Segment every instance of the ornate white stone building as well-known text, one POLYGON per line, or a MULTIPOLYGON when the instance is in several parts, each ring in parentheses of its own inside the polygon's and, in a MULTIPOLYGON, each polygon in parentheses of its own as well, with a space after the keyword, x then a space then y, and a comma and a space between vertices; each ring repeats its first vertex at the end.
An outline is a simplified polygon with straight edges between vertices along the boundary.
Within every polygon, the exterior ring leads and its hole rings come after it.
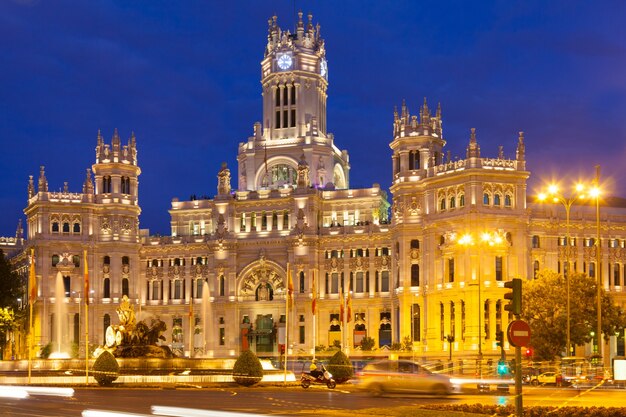
MULTIPOLYGON (((446 152, 441 107, 432 113, 425 99, 418 115, 411 115, 404 104, 395 112, 391 144, 391 177, 380 181, 391 186, 392 206, 378 183, 366 189, 351 189, 348 151, 339 149, 326 124, 328 73, 324 42, 310 16, 305 24, 300 13, 295 32, 282 31, 275 16, 269 22, 267 45, 261 65, 263 120, 254 124, 252 135, 239 145, 235 180, 224 164, 218 174, 218 193, 213 197, 171 202, 171 236, 151 236, 139 228, 138 178, 141 173, 134 134, 124 146, 116 130, 109 145, 98 133, 94 165, 87 172, 82 192, 50 192, 43 166, 36 184, 31 176, 28 189, 26 249, 35 248, 38 300, 35 306, 36 340, 40 346, 59 339, 84 344, 83 250, 87 250, 90 281, 89 332, 91 344, 103 344, 107 326, 117 323, 116 308, 126 294, 140 315, 157 315, 168 324, 167 341, 176 351, 219 356, 237 355, 242 348, 250 347, 260 355, 278 355, 288 325, 288 346, 294 352, 311 352, 315 345, 330 345, 337 341, 354 350, 365 335, 375 338, 378 348, 409 337, 418 355, 446 358, 451 347, 455 355, 499 355, 494 335, 507 326, 510 317, 503 309, 504 282, 516 277, 531 279, 538 268, 564 269, 566 251, 572 268, 595 274, 595 209, 591 206, 573 206, 571 215, 571 251, 564 245, 565 217, 563 207, 528 204, 524 135, 512 139, 516 155, 508 159, 501 146, 496 157, 483 157, 473 128, 470 135, 465 158, 452 160, 446 152), (294 302, 286 321, 287 266, 293 275, 294 302), (67 305, 59 332, 54 307, 59 301, 67 305), (349 298, 344 322, 340 314, 340 295, 349 298), (55 280, 60 271, 65 295, 55 294, 55 280), (316 272, 317 313, 314 320, 311 309, 316 272), (489 233, 490 243, 479 243, 483 233, 489 233)), ((602 207, 603 284, 624 305, 623 289, 626 284, 626 209, 602 207)), ((624 339, 612 337, 611 352, 616 352, 618 340, 624 339)))

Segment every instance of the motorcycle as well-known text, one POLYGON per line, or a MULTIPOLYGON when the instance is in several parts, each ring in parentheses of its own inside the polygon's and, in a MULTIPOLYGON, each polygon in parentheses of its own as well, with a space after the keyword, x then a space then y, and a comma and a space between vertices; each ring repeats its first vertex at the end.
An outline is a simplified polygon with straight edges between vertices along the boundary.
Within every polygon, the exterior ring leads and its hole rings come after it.
POLYGON ((331 373, 322 365, 321 369, 323 373, 321 377, 313 377, 310 373, 306 372, 302 372, 301 377, 301 386, 306 389, 312 384, 325 384, 330 389, 334 389, 336 385, 336 381, 333 378, 331 373))

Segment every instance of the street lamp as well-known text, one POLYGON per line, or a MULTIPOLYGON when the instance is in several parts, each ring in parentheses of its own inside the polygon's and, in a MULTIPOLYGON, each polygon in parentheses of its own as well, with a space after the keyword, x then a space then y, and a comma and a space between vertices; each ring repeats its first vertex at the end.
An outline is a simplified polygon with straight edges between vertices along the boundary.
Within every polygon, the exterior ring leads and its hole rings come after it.
POLYGON ((563 195, 556 184, 550 184, 546 192, 540 192, 537 197, 539 202, 543 202, 548 201, 554 203, 559 203, 564 206, 566 214, 566 228, 565 265, 563 269, 566 283, 566 346, 567 356, 571 356, 570 314, 570 282, 569 275, 571 243, 570 232, 570 210, 575 201, 585 198, 585 186, 579 183, 574 186, 575 193, 568 196, 563 195))
POLYGON ((600 208, 599 201, 601 192, 599 183, 600 177, 600 165, 596 165, 596 174, 590 194, 596 201, 596 226, 597 232, 596 247, 597 293, 597 317, 598 353, 604 362, 604 357, 603 353, 604 347, 601 341, 602 328, 601 325, 601 308, 602 286, 601 263, 601 245, 600 222, 600 208))
MULTIPOLYGON (((481 275, 481 260, 479 257, 477 265, 477 275, 478 283, 473 285, 478 285, 478 351, 479 359, 482 360, 482 343, 484 331, 482 323, 483 309, 481 297, 482 278, 481 275)), ((498 232, 485 232, 481 234, 479 244, 489 246, 489 247, 500 246, 505 240, 503 237, 501 232, 497 231, 498 232)), ((474 245, 474 239, 472 234, 466 233, 459 237, 457 243, 462 246, 469 247, 474 245)))

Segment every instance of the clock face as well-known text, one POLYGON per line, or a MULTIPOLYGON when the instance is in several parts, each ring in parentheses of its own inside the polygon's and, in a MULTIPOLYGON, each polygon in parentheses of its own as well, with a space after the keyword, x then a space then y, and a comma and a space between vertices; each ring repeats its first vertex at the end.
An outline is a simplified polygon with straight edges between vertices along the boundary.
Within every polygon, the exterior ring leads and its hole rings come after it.
POLYGON ((328 69, 326 60, 322 59, 320 63, 320 75, 323 77, 327 78, 328 74, 328 69))
POLYGON ((278 65, 281 70, 286 70, 291 68, 293 63, 293 61, 291 55, 287 54, 280 54, 277 60, 278 65))

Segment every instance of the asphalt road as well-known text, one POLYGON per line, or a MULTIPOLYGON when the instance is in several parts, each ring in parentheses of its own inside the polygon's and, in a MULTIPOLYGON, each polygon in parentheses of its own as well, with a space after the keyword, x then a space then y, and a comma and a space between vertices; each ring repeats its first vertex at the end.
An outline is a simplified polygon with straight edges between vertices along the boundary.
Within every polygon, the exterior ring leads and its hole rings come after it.
MULTIPOLYGON (((413 396, 392 396, 379 398, 339 386, 334 391, 323 387, 313 387, 306 390, 296 386, 284 387, 261 387, 245 388, 234 386, 226 388, 202 388, 154 389, 118 387, 108 388, 76 388, 73 397, 68 398, 51 396, 33 395, 25 399, 14 399, 0 398, 0 416, 33 417, 80 416, 83 410, 94 409, 143 414, 150 414, 152 405, 170 406, 214 410, 233 411, 271 415, 292 416, 303 410, 318 410, 322 409, 347 411, 357 409, 404 406, 438 403, 461 403, 514 404, 514 395, 499 395, 495 393, 454 395, 447 397, 413 396)), ((546 388, 524 387, 524 406, 537 405, 550 405, 626 407, 625 390, 596 390, 586 391, 567 388, 546 388)))

